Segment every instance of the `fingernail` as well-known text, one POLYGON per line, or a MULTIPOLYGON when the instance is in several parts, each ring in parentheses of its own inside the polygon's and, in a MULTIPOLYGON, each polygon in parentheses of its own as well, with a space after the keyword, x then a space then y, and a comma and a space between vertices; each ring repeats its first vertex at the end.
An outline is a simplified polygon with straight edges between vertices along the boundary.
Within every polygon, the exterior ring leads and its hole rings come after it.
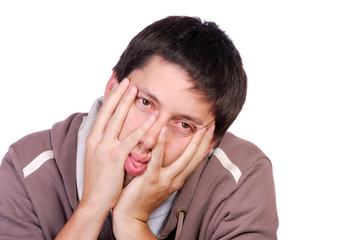
POLYGON ((111 90, 112 91, 113 91, 117 88, 119 84, 117 84, 113 86, 111 90))
POLYGON ((161 133, 162 135, 166 136, 168 129, 167 127, 163 127, 161 133))
POLYGON ((149 118, 149 122, 151 123, 155 122, 156 117, 153 115, 149 118))
POLYGON ((128 84, 129 82, 130 81, 126 78, 124 78, 120 83, 121 86, 124 86, 128 84))
POLYGON ((137 91, 135 86, 133 85, 132 85, 129 90, 129 93, 132 94, 133 94, 137 91))

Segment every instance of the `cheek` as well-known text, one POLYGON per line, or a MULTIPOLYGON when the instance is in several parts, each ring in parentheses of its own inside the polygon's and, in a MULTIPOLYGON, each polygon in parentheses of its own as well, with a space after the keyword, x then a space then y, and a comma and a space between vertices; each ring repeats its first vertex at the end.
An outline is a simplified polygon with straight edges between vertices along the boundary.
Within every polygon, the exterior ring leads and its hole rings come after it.
POLYGON ((172 137, 168 137, 168 138, 166 142, 164 152, 163 167, 169 166, 171 164, 179 158, 180 156, 184 151, 190 142, 191 141, 191 137, 180 138, 172 137))

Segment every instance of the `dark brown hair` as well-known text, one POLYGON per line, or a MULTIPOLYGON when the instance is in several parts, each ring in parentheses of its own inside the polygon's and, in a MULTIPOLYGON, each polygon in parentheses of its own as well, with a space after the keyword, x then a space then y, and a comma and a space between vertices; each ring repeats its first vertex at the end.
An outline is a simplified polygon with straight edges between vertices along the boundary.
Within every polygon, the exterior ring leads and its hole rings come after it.
POLYGON ((121 56, 119 61, 113 69, 119 82, 130 74, 134 70, 144 67, 150 58, 155 55, 159 55, 168 61, 177 64, 187 71, 189 75, 194 81, 194 88, 203 94, 205 98, 213 103, 212 111, 215 116, 216 126, 214 135, 214 139, 223 136, 227 130, 236 118, 241 110, 246 98, 247 84, 247 78, 243 67, 241 58, 237 50, 232 42, 226 34, 213 22, 202 22, 199 18, 179 16, 172 16, 155 22, 147 27, 132 39, 128 46, 121 56))

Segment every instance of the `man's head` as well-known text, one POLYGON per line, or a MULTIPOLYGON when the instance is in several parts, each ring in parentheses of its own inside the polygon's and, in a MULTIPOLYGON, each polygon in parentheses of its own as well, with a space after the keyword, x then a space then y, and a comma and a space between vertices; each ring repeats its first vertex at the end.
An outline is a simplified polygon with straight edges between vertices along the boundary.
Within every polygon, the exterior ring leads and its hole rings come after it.
POLYGON ((242 66, 241 57, 232 42, 224 32, 218 28, 216 24, 211 22, 203 22, 199 19, 195 18, 174 16, 160 20, 148 26, 136 36, 132 39, 127 48, 123 53, 119 61, 113 69, 116 75, 116 79, 120 81, 131 74, 134 70, 143 68, 153 56, 160 56, 168 62, 176 64, 186 71, 192 81, 194 90, 200 92, 202 97, 207 101, 211 103, 211 107, 210 111, 213 113, 216 126, 214 134, 214 139, 220 138, 226 131, 235 119, 241 110, 246 98, 247 78, 242 66))

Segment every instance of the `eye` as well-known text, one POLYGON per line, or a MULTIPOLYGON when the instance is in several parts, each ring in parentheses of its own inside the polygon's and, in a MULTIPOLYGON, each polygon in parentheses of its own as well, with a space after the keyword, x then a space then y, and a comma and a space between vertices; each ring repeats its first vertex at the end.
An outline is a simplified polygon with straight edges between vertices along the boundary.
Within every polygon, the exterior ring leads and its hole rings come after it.
POLYGON ((192 127, 187 123, 183 122, 179 123, 181 124, 182 128, 186 129, 190 129, 192 127))
POLYGON ((147 107, 145 108, 150 108, 151 106, 150 100, 149 102, 147 99, 143 98, 139 98, 138 100, 142 106, 147 107))
POLYGON ((188 131, 193 132, 195 131, 195 126, 194 128, 191 124, 184 122, 178 122, 178 125, 180 125, 182 130, 184 131, 188 131))

